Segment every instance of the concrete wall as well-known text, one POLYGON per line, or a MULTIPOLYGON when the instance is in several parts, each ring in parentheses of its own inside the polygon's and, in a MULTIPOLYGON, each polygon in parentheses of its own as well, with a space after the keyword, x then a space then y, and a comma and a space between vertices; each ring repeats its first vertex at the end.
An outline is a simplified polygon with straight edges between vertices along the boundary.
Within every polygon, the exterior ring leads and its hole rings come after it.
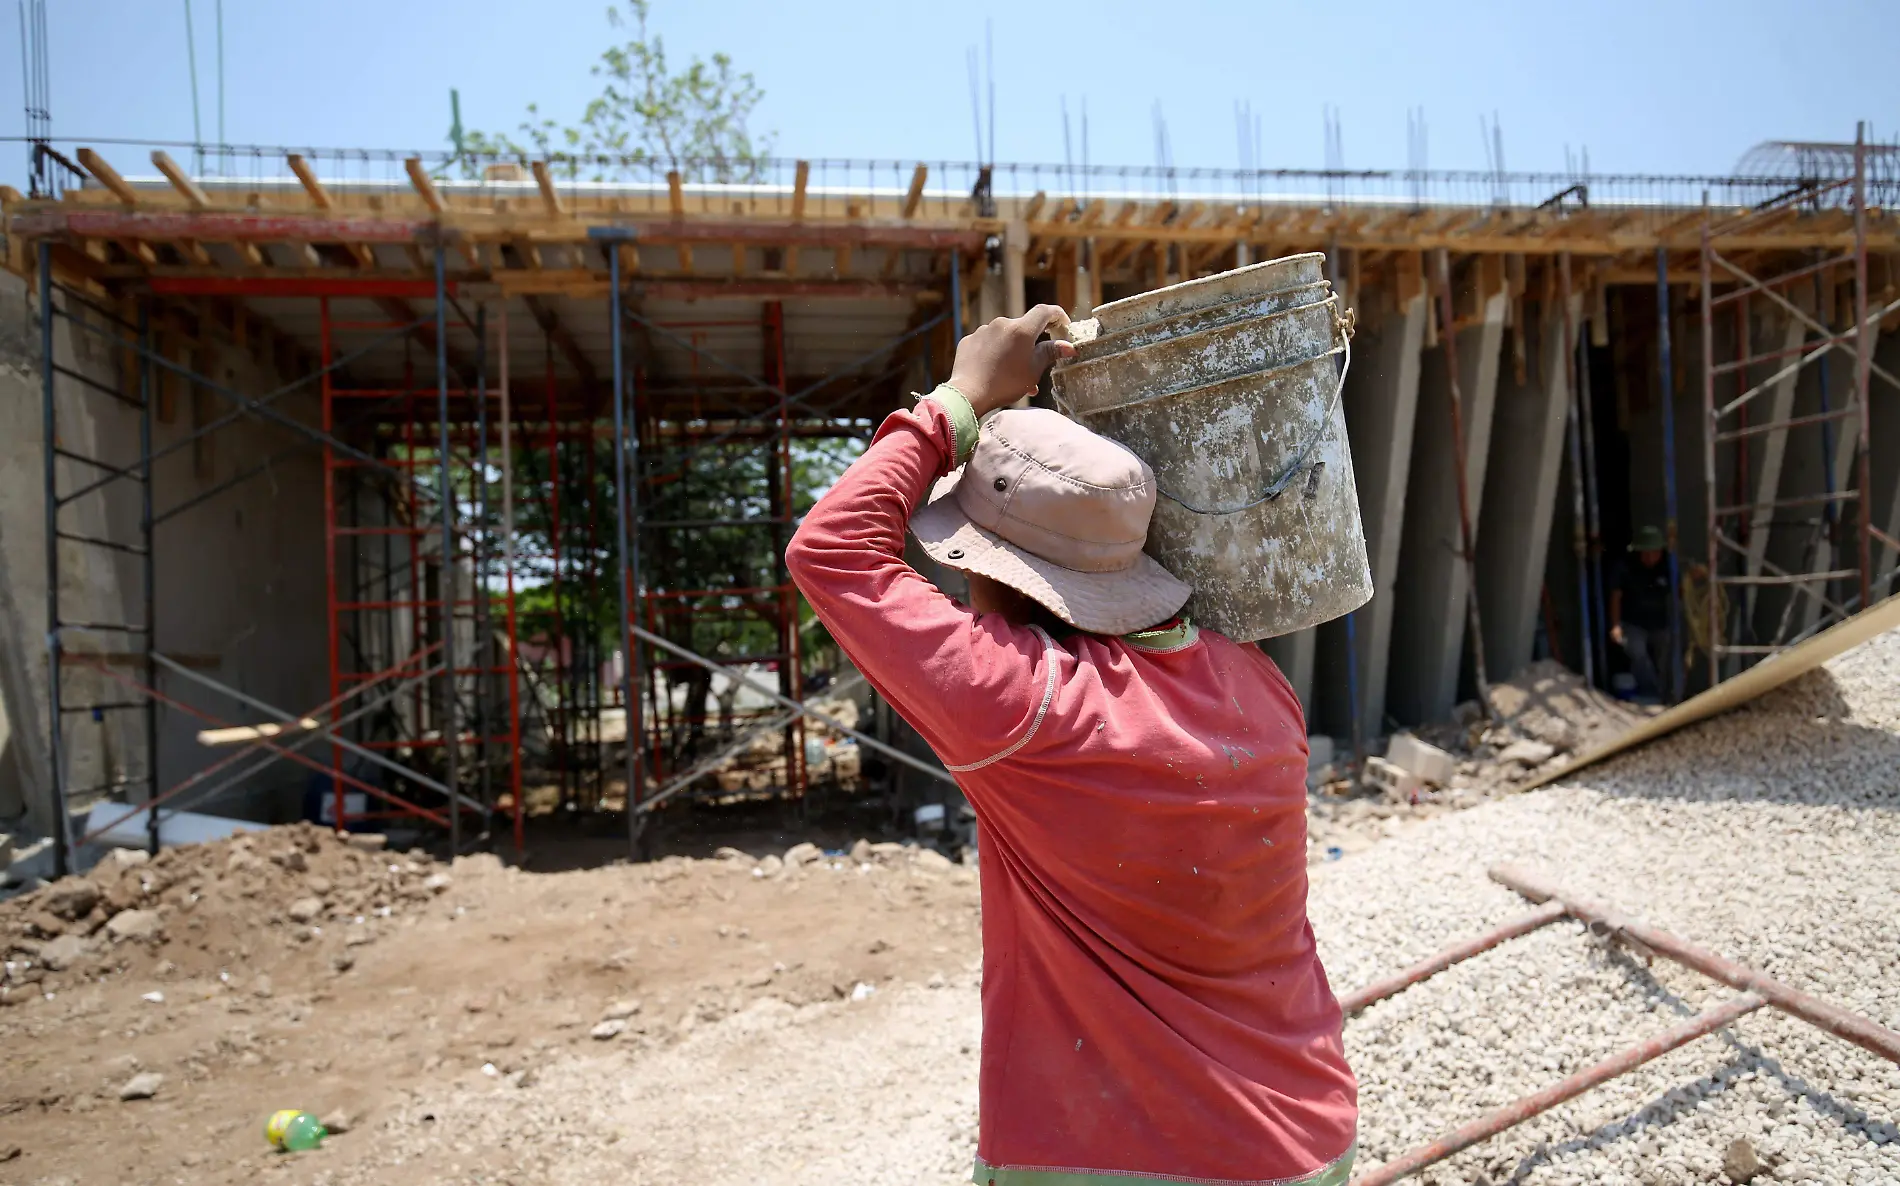
MULTIPOLYGON (((303 711, 328 697, 320 456, 312 445, 275 463, 265 472, 158 525, 155 538, 156 643, 160 652, 208 664, 205 673, 291 711, 303 711)), ((0 275, 0 675, 19 801, 41 830, 51 825, 47 730, 46 579, 38 311, 19 277, 0 275)), ((304 440, 286 430, 246 419, 160 459, 155 466, 153 507, 159 514, 304 440)), ((61 545, 61 610, 65 617, 140 622, 145 614, 139 558, 77 544, 61 545)), ((123 712, 67 722, 67 782, 73 789, 145 778, 142 714, 123 712)), ((58 385, 60 445, 127 466, 138 459, 139 414, 64 377, 58 385)), ((138 487, 125 482, 63 510, 62 529, 137 546, 140 536, 138 487)), ((173 359, 249 396, 279 386, 275 370, 233 344, 174 344, 173 359)), ((78 326, 55 322, 55 357, 98 382, 129 393, 137 391, 131 357, 78 326)), ((154 448, 161 451, 234 407, 230 398, 175 380, 157 397, 154 448)), ((195 743, 203 724, 180 710, 160 711, 158 784, 165 788, 222 756, 195 743)), ((259 781, 253 793, 209 808, 271 816, 287 809, 273 788, 301 787, 304 777, 281 766, 259 781)), ((253 722, 260 715, 174 675, 163 675, 160 691, 226 720, 253 722)), ((69 702, 131 699, 131 691, 87 671, 68 669, 61 687, 69 702)), ((67 650, 138 651, 141 639, 67 634, 67 650)), ((317 421, 315 396, 300 392, 273 405, 307 424, 317 421)), ((59 471, 62 490, 72 490, 97 471, 73 461, 59 471)), ((119 665, 113 669, 138 679, 139 667, 119 665)))

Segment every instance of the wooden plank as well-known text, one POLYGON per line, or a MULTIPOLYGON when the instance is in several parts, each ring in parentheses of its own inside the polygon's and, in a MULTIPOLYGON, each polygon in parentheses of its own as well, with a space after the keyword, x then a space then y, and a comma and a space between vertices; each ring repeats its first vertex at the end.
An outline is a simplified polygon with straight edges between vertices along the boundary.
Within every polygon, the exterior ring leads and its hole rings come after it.
POLYGON ((809 161, 799 160, 795 166, 794 190, 792 199, 791 216, 794 221, 801 220, 805 217, 807 191, 810 169, 809 161))
POLYGON ((694 260, 692 243, 683 241, 676 244, 676 248, 681 272, 689 277, 694 274, 694 260))
POLYGON ((1022 221, 1027 222, 1034 221, 1040 213, 1047 200, 1047 194, 1043 191, 1037 191, 1024 205, 1019 216, 1022 221))
POLYGON ((521 260, 521 267, 539 269, 545 265, 539 248, 525 236, 517 236, 511 241, 510 245, 521 260))
POLYGON ((1900 596, 1875 604, 1800 644, 1783 651, 1648 720, 1606 744, 1591 749, 1545 773, 1519 789, 1526 791, 1550 784, 1592 764, 1748 702, 1872 638, 1900 626, 1900 596))
POLYGON ((443 200, 430 179, 419 157, 413 157, 405 159, 405 169, 413 187, 429 209, 436 214, 442 214, 446 208, 443 200))
POLYGON ((319 209, 327 211, 334 208, 334 201, 304 157, 298 154, 288 154, 287 162, 292 172, 297 176, 312 204, 319 209))
POLYGON ((154 150, 151 154, 151 160, 161 173, 184 198, 192 210, 206 210, 211 204, 208 196, 168 154, 161 150, 154 150))
POLYGON ((920 163, 915 167, 902 209, 902 217, 908 220, 914 217, 921 204, 928 173, 927 166, 920 163))
POLYGON ((679 170, 668 171, 667 176, 669 210, 673 218, 678 219, 684 217, 683 188, 683 179, 679 170))
POLYGON ((90 147, 80 147, 77 152, 78 161, 85 168, 112 194, 127 207, 136 207, 139 202, 138 193, 101 157, 90 147))
POLYGON ((317 731, 323 727, 321 722, 314 718, 304 718, 298 722, 268 723, 251 726, 234 726, 197 732, 196 739, 200 745, 213 748, 241 744, 317 731))
POLYGON ((547 163, 541 160, 531 161, 531 170, 541 194, 544 206, 552 217, 566 217, 566 212, 554 184, 547 163))
POLYGON ((1104 199, 1098 198, 1091 201, 1083 211, 1076 223, 1077 227, 1092 227, 1099 223, 1105 212, 1106 208, 1104 199))

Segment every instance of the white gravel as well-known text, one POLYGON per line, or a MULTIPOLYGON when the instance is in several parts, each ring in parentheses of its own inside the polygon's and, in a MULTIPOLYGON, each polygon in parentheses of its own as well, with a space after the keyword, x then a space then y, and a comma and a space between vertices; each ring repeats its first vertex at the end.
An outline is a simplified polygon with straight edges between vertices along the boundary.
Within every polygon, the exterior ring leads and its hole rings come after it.
MULTIPOLYGON (((1528 909, 1528 903, 1485 878, 1488 864, 1514 860, 1820 996, 1900 1028, 1900 678, 1900 635, 1884 636, 1754 705, 1580 775, 1577 782, 1430 821, 1366 852, 1316 869, 1312 917, 1335 986, 1358 986, 1528 909)), ((1722 1155, 1733 1139, 1750 1139, 1769 1168, 1758 1180, 1862 1185, 1900 1183, 1900 1068, 1793 1019, 1764 1010, 1442 1165, 1426 1182, 1617 1183, 1722 1182, 1722 1155)), ((1737 994, 1663 960, 1649 968, 1564 922, 1509 943, 1368 1010, 1347 1026, 1348 1051, 1362 1084, 1362 1166, 1367 1168, 1737 994)))
MULTIPOLYGON (((1755 705, 1582 774, 1573 783, 1424 821, 1365 851, 1313 869, 1312 918, 1336 989, 1357 987, 1528 909, 1528 903, 1485 878, 1489 863, 1513 860, 1807 990, 1900 1029, 1900 676, 1900 633, 1880 638, 1755 705)), ((965 1180, 974 1141, 978 1009, 973 975, 936 989, 894 985, 868 1001, 804 1007, 762 1003, 656 1050, 618 1044, 559 1055, 523 1090, 479 1078, 449 1099, 422 1101, 386 1122, 389 1157, 423 1161, 439 1181, 952 1183, 965 1180)), ((1735 1139, 1750 1140, 1766 1167, 1756 1180, 1838 1186, 1900 1183, 1900 1067, 1766 1009, 1426 1172, 1428 1183, 1637 1184, 1725 1182, 1722 1154, 1735 1139)), ((1513 941, 1370 1009, 1347 1024, 1347 1047, 1362 1084, 1362 1171, 1737 994, 1661 959, 1651 968, 1565 922, 1513 941)))

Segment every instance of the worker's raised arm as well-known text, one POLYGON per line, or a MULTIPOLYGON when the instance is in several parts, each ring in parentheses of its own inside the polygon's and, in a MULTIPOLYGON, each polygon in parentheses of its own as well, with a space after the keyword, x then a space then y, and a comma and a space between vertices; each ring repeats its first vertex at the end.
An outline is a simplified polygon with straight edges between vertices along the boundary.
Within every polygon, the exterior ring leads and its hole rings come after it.
POLYGON ((999 320, 960 344, 954 379, 907 410, 889 416, 866 451, 805 517, 786 552, 791 575, 835 639, 867 678, 954 769, 984 763, 1030 738, 1055 686, 1046 636, 1034 628, 1013 626, 999 614, 979 615, 942 592, 903 559, 909 518, 927 498, 933 482, 966 460, 977 439, 979 415, 1030 391, 1056 351, 1036 346, 1039 324, 1022 350, 1021 327, 999 320))

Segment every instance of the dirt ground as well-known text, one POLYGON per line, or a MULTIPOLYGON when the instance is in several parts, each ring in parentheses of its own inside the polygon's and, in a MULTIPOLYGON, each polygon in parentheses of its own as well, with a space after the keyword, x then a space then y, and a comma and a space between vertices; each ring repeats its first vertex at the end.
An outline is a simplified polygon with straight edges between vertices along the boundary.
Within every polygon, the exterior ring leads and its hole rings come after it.
MULTIPOLYGON (((602 1171, 628 1182, 963 1181, 974 1146, 979 941, 976 872, 931 851, 870 841, 889 814, 865 799, 836 803, 808 820, 781 806, 667 820, 649 836, 650 863, 625 864, 626 839, 611 818, 536 827, 521 868, 484 854, 445 865, 420 852, 375 851, 303 825, 159 855, 119 854, 86 876, 0 904, 7 973, 0 987, 0 1186, 100 1183, 526 1183, 597 1180, 602 1171), (267 1148, 262 1125, 276 1108, 311 1110, 338 1129, 320 1151, 285 1157, 267 1148), (121 1099, 143 1075, 161 1076, 149 1098, 121 1099), (870 1101, 876 1116, 835 1116, 870 1101)), ((1535 771, 1495 760, 1496 750, 1526 736, 1549 743, 1555 761, 1628 721, 1620 707, 1582 700, 1560 675, 1530 670, 1493 693, 1501 721, 1433 737, 1460 753, 1459 785, 1414 804, 1368 794, 1313 796, 1309 856, 1319 866, 1360 853, 1427 821, 1492 799, 1535 771)))
MULTIPOLYGON (((443 866, 424 857, 359 851, 318 830, 297 827, 165 854, 148 864, 104 864, 86 879, 98 902, 56 887, 0 905, 0 933, 10 945, 6 1007, 0 1007, 0 1183, 401 1182, 448 1180, 487 1166, 471 1180, 534 1181, 533 1150, 493 1146, 482 1129, 444 1132, 436 1154, 459 1166, 418 1169, 430 1100, 471 1089, 534 1098, 549 1075, 578 1060, 661 1058, 706 1023, 814 1016, 908 986, 972 985, 978 953, 975 871, 895 844, 789 867, 779 855, 745 853, 541 874, 508 867, 487 854, 443 866), (344 1120, 346 1128, 315 1153, 281 1157, 268 1150, 262 1128, 271 1110, 289 1106, 344 1120), (122 1102, 121 1090, 144 1071, 163 1076, 151 1098, 122 1102)), ((624 1134, 592 1133, 589 1140, 613 1144, 624 1134)))

